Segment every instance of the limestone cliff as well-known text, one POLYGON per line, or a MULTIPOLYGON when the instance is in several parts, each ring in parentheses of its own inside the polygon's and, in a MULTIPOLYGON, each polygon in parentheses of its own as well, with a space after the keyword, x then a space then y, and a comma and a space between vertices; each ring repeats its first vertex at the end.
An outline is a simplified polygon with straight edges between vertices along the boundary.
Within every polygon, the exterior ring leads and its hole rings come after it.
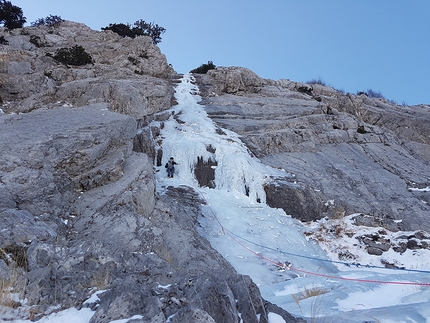
POLYGON ((165 111, 173 104, 173 83, 177 76, 150 37, 123 38, 109 31, 96 32, 81 24, 67 21, 55 27, 33 27, 11 30, 0 29, 0 109, 0 279, 2 283, 0 311, 2 318, 11 320, 19 318, 36 320, 60 308, 90 306, 95 312, 91 322, 108 322, 138 314, 144 316, 138 322, 194 322, 239 322, 240 312, 245 322, 267 322, 269 310, 283 316, 287 322, 300 322, 281 309, 266 302, 251 279, 237 274, 231 265, 198 234, 195 228, 202 201, 190 188, 170 189, 160 197, 155 190, 154 164, 160 156, 153 148, 158 129, 147 125, 153 120, 161 121, 171 116, 165 111), (58 50, 80 46, 92 57, 92 63, 80 66, 64 64, 53 58, 58 50), (84 302, 94 291, 108 289, 97 302, 84 302), (9 285, 20 299, 26 299, 26 305, 9 296, 9 285))

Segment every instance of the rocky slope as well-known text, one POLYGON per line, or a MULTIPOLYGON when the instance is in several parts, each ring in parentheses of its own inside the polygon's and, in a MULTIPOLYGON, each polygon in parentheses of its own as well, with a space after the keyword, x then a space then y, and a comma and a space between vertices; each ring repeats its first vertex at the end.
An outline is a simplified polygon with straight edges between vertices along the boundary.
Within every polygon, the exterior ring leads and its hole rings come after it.
POLYGON ((144 317, 133 322, 178 322, 240 322, 267 322, 268 312, 276 312, 288 322, 300 322, 286 312, 262 299, 258 289, 249 277, 240 275, 194 230, 202 202, 191 188, 169 189, 164 196, 156 193, 153 165, 161 160, 163 150, 156 150, 154 142, 159 129, 149 124, 156 119, 162 127, 162 121, 172 116, 165 112, 174 103, 173 86, 177 75, 149 37, 123 38, 109 31, 99 32, 77 23, 66 21, 55 27, 34 27, 12 30, 0 29, 0 100, 2 112, 0 116, 0 266, 1 295, 0 310, 3 319, 24 318, 35 320, 54 311, 69 307, 91 307, 95 312, 91 322, 108 322, 138 314, 144 317), (64 65, 53 58, 58 49, 82 46, 94 62, 82 66, 64 65), (83 303, 95 290, 106 290, 97 302, 83 303))
POLYGON ((205 75, 196 76, 203 98, 202 103, 210 117, 220 126, 237 132, 252 152, 264 162, 274 167, 283 168, 292 174, 292 178, 278 178, 265 187, 268 205, 282 208, 289 214, 303 221, 311 221, 326 217, 337 219, 356 212, 355 224, 378 227, 399 233, 400 246, 396 241, 387 242, 383 235, 374 238, 367 244, 369 252, 379 254, 392 247, 402 253, 405 249, 404 234, 398 231, 423 231, 410 235, 407 244, 414 248, 428 248, 428 235, 425 231, 430 231, 430 154, 430 131, 428 125, 430 121, 430 105, 401 106, 383 99, 370 98, 365 95, 354 95, 316 84, 304 84, 285 80, 273 81, 260 78, 251 71, 244 68, 230 67, 211 70, 205 75), (421 240, 415 236, 427 237, 421 240))

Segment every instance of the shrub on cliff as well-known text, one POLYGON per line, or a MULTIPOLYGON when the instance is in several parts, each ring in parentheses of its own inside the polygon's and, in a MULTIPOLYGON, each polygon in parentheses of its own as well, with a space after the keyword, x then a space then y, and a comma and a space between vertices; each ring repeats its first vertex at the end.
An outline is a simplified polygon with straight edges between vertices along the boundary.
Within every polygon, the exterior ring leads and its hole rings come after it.
POLYGON ((324 86, 328 86, 326 82, 320 77, 316 78, 315 80, 315 78, 310 80, 305 83, 307 84, 316 84, 324 86))
POLYGON ((25 22, 26 22, 26 18, 23 16, 23 12, 21 8, 13 5, 10 1, 0 0, 0 24, 9 29, 22 28, 25 22))
POLYGON ((134 38, 138 36, 148 36, 152 38, 153 44, 157 44, 161 42, 161 34, 165 33, 166 29, 154 23, 148 23, 143 20, 139 20, 134 23, 133 27, 129 24, 125 24, 121 23, 117 24, 109 24, 109 26, 101 28, 103 30, 110 30, 118 34, 123 37, 127 37, 134 38))
POLYGON ((116 24, 109 24, 109 26, 100 29, 105 30, 110 30, 114 32, 123 37, 126 37, 135 38, 136 36, 132 31, 129 24, 125 24, 121 23, 118 24, 114 23, 116 24))
POLYGON ((35 27, 44 25, 45 26, 55 27, 60 25, 61 22, 65 20, 60 17, 60 16, 55 15, 51 15, 44 18, 40 18, 35 21, 31 23, 31 26, 35 27))
POLYGON ((357 92, 357 95, 365 95, 370 98, 380 98, 380 99, 384 98, 383 94, 380 92, 375 91, 371 89, 366 90, 368 91, 361 91, 357 92))
POLYGON ((64 64, 68 65, 72 65, 76 66, 85 65, 93 62, 91 55, 87 53, 83 47, 78 45, 73 46, 75 47, 67 48, 61 48, 57 50, 53 58, 58 61, 64 64))
POLYGON ((0 37, 0 44, 7 45, 10 43, 5 39, 3 35, 1 36, 0 37))
POLYGON ((190 73, 205 74, 210 70, 213 69, 217 68, 216 67, 213 63, 212 61, 208 61, 208 63, 207 64, 203 64, 197 68, 194 69, 190 71, 190 73))

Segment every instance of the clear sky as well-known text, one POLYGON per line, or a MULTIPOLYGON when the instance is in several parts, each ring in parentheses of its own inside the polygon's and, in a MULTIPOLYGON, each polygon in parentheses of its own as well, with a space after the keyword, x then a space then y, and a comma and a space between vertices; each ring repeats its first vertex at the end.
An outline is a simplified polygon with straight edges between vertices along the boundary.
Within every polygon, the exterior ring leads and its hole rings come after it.
POLYGON ((126 0, 122 1, 82 0, 67 1, 63 0, 8 0, 22 8, 28 23, 51 14, 60 16, 64 19, 84 23, 97 31, 111 23, 133 23, 140 19, 158 24, 166 29, 159 47, 177 72, 184 73, 211 60, 217 66, 238 66, 247 67, 262 77, 275 80, 282 79, 305 82, 313 79, 320 78, 334 88, 353 93, 370 89, 381 93, 388 99, 411 105, 423 103, 430 104, 430 0, 277 0, 126 0))

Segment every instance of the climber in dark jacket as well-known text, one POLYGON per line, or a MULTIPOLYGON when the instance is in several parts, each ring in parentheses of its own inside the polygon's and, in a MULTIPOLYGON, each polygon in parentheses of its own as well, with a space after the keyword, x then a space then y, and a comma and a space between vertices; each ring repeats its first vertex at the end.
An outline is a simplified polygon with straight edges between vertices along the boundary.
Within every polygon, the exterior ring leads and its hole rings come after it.
POLYGON ((177 163, 175 162, 173 157, 171 157, 169 161, 166 163, 165 167, 167 171, 168 175, 168 178, 173 178, 173 177, 175 170, 174 165, 177 165, 177 163))

